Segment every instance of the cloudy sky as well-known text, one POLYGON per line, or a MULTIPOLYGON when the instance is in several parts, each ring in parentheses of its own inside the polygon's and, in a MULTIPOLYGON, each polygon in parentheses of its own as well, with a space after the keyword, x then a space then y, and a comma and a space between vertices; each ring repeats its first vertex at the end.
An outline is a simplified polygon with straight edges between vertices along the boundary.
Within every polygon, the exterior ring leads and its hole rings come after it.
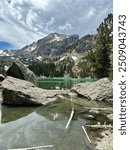
POLYGON ((107 15, 110 12, 112 12, 112 0, 0 0, 0 49, 11 48, 20 48, 37 40, 49 34, 54 32, 68 34, 79 34, 80 36, 81 37, 87 34, 91 34, 96 33, 96 29, 103 20, 107 15))

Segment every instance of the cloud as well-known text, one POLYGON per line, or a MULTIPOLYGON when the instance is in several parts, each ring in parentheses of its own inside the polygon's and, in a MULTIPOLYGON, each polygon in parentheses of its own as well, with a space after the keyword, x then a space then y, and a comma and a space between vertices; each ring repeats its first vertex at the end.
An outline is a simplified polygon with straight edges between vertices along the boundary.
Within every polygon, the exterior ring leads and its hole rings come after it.
POLYGON ((41 38, 42 38, 50 33, 54 32, 70 34, 78 34, 82 36, 86 34, 91 34, 96 33, 96 29, 104 18, 106 17, 109 12, 112 12, 112 0, 1 0, 0 3, 0 40, 9 42, 17 46, 17 47, 21 47, 27 44, 29 44, 41 38))
POLYGON ((61 26, 59 26, 59 30, 64 31, 62 30, 67 30, 72 29, 72 27, 71 22, 70 24, 67 20, 65 23, 66 24, 64 24, 61 26))

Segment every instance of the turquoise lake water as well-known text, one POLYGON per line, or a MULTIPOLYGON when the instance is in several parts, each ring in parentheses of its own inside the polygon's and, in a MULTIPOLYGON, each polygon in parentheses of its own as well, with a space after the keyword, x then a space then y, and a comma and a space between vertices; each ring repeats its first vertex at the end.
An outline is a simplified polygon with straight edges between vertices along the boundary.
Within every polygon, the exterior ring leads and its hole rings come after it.
POLYGON ((92 82, 96 80, 97 79, 85 78, 50 78, 40 77, 38 78, 37 79, 38 83, 38 87, 46 89, 70 89, 75 85, 73 84, 87 82, 92 82))

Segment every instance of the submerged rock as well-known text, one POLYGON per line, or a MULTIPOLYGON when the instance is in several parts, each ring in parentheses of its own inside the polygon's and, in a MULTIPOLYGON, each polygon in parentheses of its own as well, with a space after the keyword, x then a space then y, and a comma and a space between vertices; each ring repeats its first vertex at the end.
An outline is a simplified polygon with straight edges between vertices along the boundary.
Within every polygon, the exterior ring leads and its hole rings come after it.
POLYGON ((12 105, 28 105, 26 106, 33 105, 44 105, 54 101, 58 99, 62 96, 61 95, 65 98, 63 99, 70 99, 69 90, 46 90, 36 87, 33 83, 23 80, 15 78, 8 76, 7 77, 2 83, 3 91, 2 90, 3 100, 3 104, 12 105))
POLYGON ((25 66, 22 62, 17 59, 17 60, 14 61, 9 69, 8 69, 6 74, 8 75, 6 76, 12 76, 12 77, 24 80, 26 80, 35 84, 36 84, 36 76, 35 75, 31 70, 26 67, 25 66))
POLYGON ((81 83, 75 85, 72 89, 73 92, 77 93, 77 94, 86 98, 89 100, 96 100, 105 101, 112 102, 113 100, 113 86, 111 81, 107 78, 102 78, 104 79, 101 79, 97 81, 93 82, 81 83))

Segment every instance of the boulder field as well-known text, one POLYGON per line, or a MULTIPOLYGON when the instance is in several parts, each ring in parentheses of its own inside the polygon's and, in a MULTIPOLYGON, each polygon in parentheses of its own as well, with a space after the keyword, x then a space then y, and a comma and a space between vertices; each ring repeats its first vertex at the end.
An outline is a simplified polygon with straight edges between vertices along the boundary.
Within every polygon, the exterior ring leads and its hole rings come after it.
POLYGON ((12 105, 28 105, 26 106, 33 105, 44 105, 57 100, 60 99, 64 99, 71 100, 71 98, 75 98, 74 102, 76 102, 77 98, 83 96, 86 101, 89 100, 97 100, 101 101, 112 102, 112 84, 109 80, 105 78, 94 82, 88 83, 81 83, 77 85, 73 86, 75 87, 71 89, 73 90, 47 90, 36 87, 36 85, 28 81, 19 79, 13 77, 7 76, 5 80, 2 83, 2 88, 3 104, 12 105))

